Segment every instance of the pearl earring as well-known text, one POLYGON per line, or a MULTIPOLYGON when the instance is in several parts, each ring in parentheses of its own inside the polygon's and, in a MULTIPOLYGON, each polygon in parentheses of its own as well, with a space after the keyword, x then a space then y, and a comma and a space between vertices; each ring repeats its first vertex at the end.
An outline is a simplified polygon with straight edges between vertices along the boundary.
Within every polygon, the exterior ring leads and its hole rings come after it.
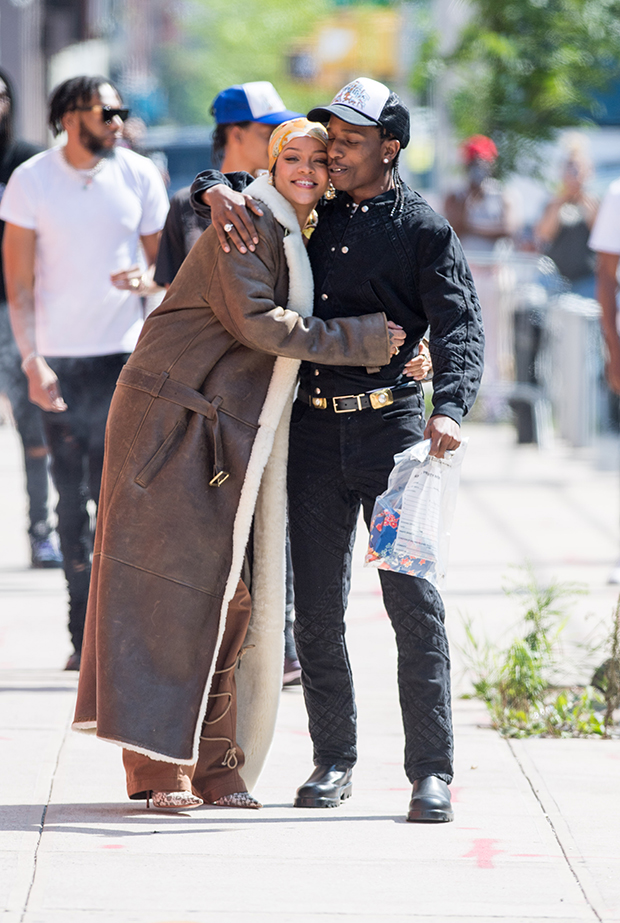
POLYGON ((388 164, 389 162, 389 158, 384 158, 383 160, 384 164, 388 164))

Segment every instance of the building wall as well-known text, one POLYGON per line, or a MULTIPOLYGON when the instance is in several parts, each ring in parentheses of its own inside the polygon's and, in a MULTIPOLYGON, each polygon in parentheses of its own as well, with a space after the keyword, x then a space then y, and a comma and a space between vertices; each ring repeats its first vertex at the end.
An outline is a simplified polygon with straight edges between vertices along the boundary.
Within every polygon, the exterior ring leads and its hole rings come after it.
POLYGON ((167 0, 0 0, 0 65, 8 74, 15 88, 17 103, 15 128, 18 136, 36 143, 46 144, 49 140, 46 124, 46 103, 50 90, 62 80, 80 74, 103 74, 118 80, 122 91, 130 97, 129 102, 139 108, 141 104, 146 113, 166 104, 157 98, 158 86, 152 62, 166 21, 167 0))
POLYGON ((47 140, 45 124, 45 101, 46 97, 45 62, 43 48, 44 0, 0 0, 0 66, 7 72, 13 83, 16 95, 15 127, 17 136, 35 143, 45 144, 47 140))

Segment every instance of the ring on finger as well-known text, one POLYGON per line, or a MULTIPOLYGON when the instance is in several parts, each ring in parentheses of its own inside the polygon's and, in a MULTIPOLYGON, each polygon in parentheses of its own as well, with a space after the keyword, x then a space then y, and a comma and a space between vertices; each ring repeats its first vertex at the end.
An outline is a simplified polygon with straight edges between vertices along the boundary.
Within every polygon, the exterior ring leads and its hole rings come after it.
POLYGON ((401 350, 397 347, 395 347, 393 353, 394 356, 398 355, 400 351, 401 350))
POLYGON ((231 223, 226 223, 223 227, 224 231, 228 234, 233 230, 233 224, 231 223))

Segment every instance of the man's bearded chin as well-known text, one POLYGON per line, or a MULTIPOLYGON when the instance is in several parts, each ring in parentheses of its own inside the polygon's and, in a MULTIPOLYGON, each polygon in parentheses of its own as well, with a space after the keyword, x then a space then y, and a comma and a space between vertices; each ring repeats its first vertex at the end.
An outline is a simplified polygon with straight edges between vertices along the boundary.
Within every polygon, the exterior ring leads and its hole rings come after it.
POLYGON ((109 148, 104 146, 102 140, 94 134, 82 124, 80 127, 80 142, 92 155, 103 157, 112 156, 114 148, 109 148))

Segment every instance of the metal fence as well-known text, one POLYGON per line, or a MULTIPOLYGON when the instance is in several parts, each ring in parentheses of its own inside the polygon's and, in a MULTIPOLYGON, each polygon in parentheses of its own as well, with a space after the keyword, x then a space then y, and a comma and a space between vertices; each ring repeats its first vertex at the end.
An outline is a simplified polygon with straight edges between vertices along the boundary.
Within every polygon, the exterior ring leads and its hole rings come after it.
POLYGON ((605 382, 602 337, 600 331, 600 308, 597 302, 566 291, 566 285, 550 258, 498 248, 492 252, 466 252, 480 299, 486 335, 485 370, 476 410, 478 416, 490 422, 511 418, 515 422, 519 442, 535 442, 544 447, 555 433, 576 447, 590 445, 598 435, 614 429, 613 399, 605 382))

